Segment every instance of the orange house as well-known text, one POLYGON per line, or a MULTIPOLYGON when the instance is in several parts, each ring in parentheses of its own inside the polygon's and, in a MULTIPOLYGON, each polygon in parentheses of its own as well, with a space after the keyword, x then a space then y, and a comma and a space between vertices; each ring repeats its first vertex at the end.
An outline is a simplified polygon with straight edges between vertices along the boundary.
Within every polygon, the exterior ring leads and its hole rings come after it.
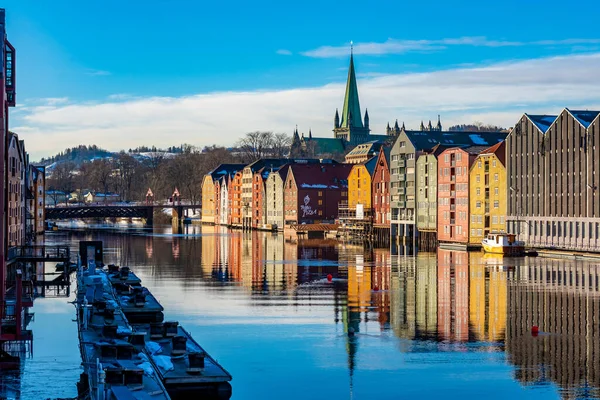
POLYGON ((236 227, 242 227, 242 179, 243 171, 238 171, 233 177, 229 189, 228 194, 230 198, 229 204, 231 205, 230 212, 228 218, 228 225, 236 227))
POLYGON ((469 238, 469 177, 471 167, 477 156, 487 146, 472 146, 466 148, 452 147, 442 152, 438 158, 438 209, 437 224, 438 242, 454 242, 468 244, 469 238))

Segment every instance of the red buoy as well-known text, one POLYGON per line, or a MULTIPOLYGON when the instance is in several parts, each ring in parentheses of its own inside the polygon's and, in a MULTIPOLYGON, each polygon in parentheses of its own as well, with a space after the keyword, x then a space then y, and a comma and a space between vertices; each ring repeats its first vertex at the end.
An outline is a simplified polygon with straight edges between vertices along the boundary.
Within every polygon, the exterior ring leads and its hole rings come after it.
POLYGON ((533 325, 531 329, 531 333, 533 336, 537 336, 539 332, 539 330, 538 326, 533 325))
POLYGON ((379 291, 379 287, 378 286, 374 286, 373 290, 375 291, 379 291))
POLYGON ((327 277, 328 282, 331 282, 333 277, 332 276, 331 274, 328 274, 327 277))

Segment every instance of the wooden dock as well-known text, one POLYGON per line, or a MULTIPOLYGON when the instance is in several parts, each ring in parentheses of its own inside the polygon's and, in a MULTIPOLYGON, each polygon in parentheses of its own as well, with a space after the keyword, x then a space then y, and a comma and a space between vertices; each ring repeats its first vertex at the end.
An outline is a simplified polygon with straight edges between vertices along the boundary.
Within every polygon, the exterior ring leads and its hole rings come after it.
POLYGON ((208 354, 178 322, 170 321, 164 322, 163 308, 147 288, 141 286, 141 280, 126 267, 111 266, 107 269, 97 269, 92 267, 78 270, 78 325, 80 333, 80 346, 84 368, 79 393, 111 390, 113 397, 90 397, 99 400, 114 398, 119 399, 160 399, 164 398, 181 399, 214 399, 225 400, 231 397, 232 391, 230 383, 232 376, 208 354), (124 375, 138 375, 142 369, 142 377, 137 376, 136 390, 143 390, 132 397, 126 397, 127 383, 121 388, 121 380, 102 381, 102 370, 107 378, 122 371, 124 375), (116 359, 106 358, 113 353, 118 354, 116 359), (143 397, 148 393, 156 397, 143 397), (161 387, 166 397, 161 397, 161 387), (115 390, 123 392, 115 394, 115 390))

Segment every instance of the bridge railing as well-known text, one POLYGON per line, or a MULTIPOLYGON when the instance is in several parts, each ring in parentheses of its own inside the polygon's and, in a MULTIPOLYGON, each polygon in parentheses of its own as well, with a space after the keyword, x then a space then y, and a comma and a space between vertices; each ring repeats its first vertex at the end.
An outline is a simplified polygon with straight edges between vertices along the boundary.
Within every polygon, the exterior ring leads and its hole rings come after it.
POLYGON ((70 248, 67 246, 52 246, 40 245, 38 246, 18 246, 9 248, 8 253, 8 259, 13 260, 19 258, 64 258, 68 259, 70 256, 70 248))

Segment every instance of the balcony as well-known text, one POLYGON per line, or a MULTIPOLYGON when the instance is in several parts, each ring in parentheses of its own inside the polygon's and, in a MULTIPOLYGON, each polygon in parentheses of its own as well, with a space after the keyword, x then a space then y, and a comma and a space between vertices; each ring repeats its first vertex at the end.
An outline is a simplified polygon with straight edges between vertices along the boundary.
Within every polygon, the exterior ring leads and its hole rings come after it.
POLYGON ((398 178, 401 182, 402 181, 406 180, 406 175, 401 173, 402 174, 398 174, 398 178))
POLYGON ((398 208, 405 208, 406 206, 406 202, 404 201, 399 201, 398 204, 398 208))
POLYGON ((399 187, 398 190, 398 194, 404 195, 406 192, 404 187, 399 187))
POLYGON ((453 225, 457 222, 456 221, 455 219, 450 219, 450 224, 453 225))
POLYGON ((398 160, 398 166, 401 167, 405 167, 406 165, 406 161, 404 160, 398 160))
POLYGON ((454 211, 456 208, 456 204, 450 204, 450 210, 454 211))
POLYGON ((456 192, 454 191, 450 191, 450 197, 455 197, 456 196, 456 192))

